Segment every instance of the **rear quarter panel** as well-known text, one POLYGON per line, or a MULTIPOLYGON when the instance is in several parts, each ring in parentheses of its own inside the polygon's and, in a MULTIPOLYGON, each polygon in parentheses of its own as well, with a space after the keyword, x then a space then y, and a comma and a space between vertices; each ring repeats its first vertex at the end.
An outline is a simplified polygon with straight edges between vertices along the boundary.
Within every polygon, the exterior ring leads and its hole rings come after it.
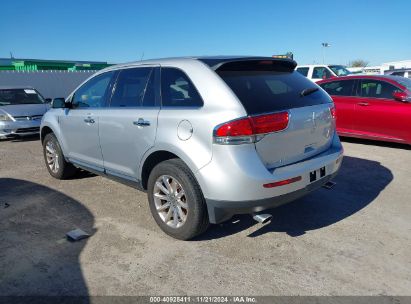
POLYGON ((203 63, 196 60, 191 61, 182 61, 177 64, 161 64, 161 67, 171 67, 180 69, 185 72, 193 83, 202 98, 204 105, 198 108, 168 107, 161 107, 158 118, 158 129, 155 144, 153 148, 147 151, 140 165, 140 175, 145 159, 154 152, 162 150, 172 152, 182 159, 189 167, 193 174, 206 165, 211 161, 213 153, 213 131, 216 126, 222 123, 243 116, 247 115, 242 105, 231 90, 216 73, 203 63), (181 127, 182 125, 187 126, 191 125, 192 135, 187 139, 182 139, 179 133, 189 131, 181 127))

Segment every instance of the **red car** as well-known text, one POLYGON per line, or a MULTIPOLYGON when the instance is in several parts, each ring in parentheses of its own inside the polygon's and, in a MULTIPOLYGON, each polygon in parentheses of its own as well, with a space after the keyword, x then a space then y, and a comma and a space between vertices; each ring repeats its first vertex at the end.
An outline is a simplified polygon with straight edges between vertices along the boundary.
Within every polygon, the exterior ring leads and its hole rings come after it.
POLYGON ((411 80, 400 76, 376 75, 374 76, 360 75, 358 76, 350 76, 327 79, 317 83, 331 96, 335 104, 337 117, 337 131, 341 136, 354 137, 411 144, 411 80))

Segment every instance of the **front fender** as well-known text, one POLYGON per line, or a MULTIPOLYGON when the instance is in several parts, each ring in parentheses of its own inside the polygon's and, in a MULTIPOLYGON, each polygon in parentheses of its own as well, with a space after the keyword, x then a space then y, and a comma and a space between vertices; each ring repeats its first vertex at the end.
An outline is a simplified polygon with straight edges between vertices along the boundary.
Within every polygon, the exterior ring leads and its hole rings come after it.
MULTIPOLYGON (((52 109, 54 110, 49 110, 43 117, 40 127, 40 136, 42 135, 43 131, 44 128, 47 127, 51 129, 53 133, 56 137, 59 143, 63 153, 63 155, 66 155, 66 143, 61 133, 59 121, 59 116, 54 112, 59 110, 52 109)), ((42 143, 43 139, 41 136, 41 141, 42 143)))

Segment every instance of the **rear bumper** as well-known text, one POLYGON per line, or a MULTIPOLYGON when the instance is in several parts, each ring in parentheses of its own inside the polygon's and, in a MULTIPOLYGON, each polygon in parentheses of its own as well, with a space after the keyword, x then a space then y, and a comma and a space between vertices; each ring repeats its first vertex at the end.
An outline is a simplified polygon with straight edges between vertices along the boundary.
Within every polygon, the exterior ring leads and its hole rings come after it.
POLYGON ((337 175, 338 171, 336 172, 306 186, 306 187, 296 191, 271 198, 257 200, 233 202, 234 201, 221 201, 206 199, 206 201, 210 223, 217 224, 226 221, 236 214, 244 214, 257 213, 267 209, 272 209, 293 201, 304 196, 309 193, 321 187, 337 175))
POLYGON ((267 169, 262 163, 257 154, 251 145, 240 145, 213 155, 213 159, 209 164, 198 171, 196 176, 205 198, 211 223, 219 223, 228 219, 235 214, 258 212, 267 209, 276 207, 296 199, 320 187, 335 176, 340 168, 343 155, 343 148, 336 134, 329 149, 317 155, 302 161, 273 169, 267 169), (300 178, 292 183, 271 188, 262 187, 264 184, 277 182, 295 178, 300 178), (311 182, 310 177, 310 172, 318 170, 325 167, 326 176, 311 182))

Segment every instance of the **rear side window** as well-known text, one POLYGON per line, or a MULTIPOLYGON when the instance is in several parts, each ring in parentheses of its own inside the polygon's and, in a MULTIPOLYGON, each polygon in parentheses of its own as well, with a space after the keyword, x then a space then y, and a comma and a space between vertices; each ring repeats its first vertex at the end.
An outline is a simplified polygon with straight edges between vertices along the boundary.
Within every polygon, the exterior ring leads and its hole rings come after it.
POLYGON ((361 85, 361 97, 378 98, 393 99, 393 94, 394 92, 399 90, 398 88, 393 85, 386 82, 377 80, 370 79, 368 80, 362 80, 361 85))
POLYGON ((150 98, 150 100, 146 100, 145 105, 143 102, 145 95, 150 95, 153 88, 148 86, 149 80, 153 73, 153 68, 133 68, 131 69, 125 69, 121 71, 117 79, 114 92, 110 103, 110 107, 131 107, 150 106, 154 106, 154 98, 150 98))
POLYGON ((178 69, 174 68, 161 68, 161 84, 162 106, 171 107, 199 107, 203 106, 203 102, 199 94, 193 84, 188 77, 184 72, 178 69))
POLYGON ((354 80, 346 80, 342 81, 337 81, 325 83, 320 85, 328 94, 336 96, 353 96, 353 89, 355 82, 354 80))
POLYGON ((330 71, 325 67, 315 67, 313 70, 312 78, 315 79, 326 79, 331 78, 332 75, 330 71))
POLYGON ((285 72, 275 71, 249 71, 229 71, 216 71, 220 76, 228 85, 238 97, 249 115, 272 112, 294 108, 323 104, 331 102, 329 96, 321 90, 316 91, 303 97, 300 95, 303 90, 313 88, 317 88, 317 85, 296 71, 285 72))
POLYGON ((306 77, 307 77, 309 69, 308 67, 299 67, 301 68, 297 68, 296 71, 298 72, 302 75, 306 77))

